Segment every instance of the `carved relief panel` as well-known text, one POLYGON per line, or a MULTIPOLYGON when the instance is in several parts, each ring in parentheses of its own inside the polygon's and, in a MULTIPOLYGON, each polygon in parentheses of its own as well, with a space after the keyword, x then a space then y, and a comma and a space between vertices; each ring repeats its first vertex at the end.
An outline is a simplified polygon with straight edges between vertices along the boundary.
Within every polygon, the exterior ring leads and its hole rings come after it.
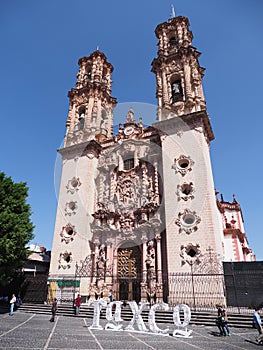
POLYGON ((94 217, 97 225, 108 225, 111 229, 120 230, 130 230, 149 220, 159 208, 160 201, 159 178, 157 166, 157 161, 153 162, 147 161, 148 152, 149 150, 147 145, 143 143, 136 144, 136 142, 126 142, 119 148, 106 152, 99 159, 98 175, 96 179, 97 197, 97 203, 94 217))

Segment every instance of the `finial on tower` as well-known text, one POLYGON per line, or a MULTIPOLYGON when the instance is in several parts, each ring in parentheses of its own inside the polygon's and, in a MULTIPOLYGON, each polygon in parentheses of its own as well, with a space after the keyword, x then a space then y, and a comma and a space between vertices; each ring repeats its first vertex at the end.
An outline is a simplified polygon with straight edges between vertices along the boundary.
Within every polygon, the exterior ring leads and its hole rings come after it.
POLYGON ((175 10, 174 11, 174 7, 175 6, 171 5, 171 18, 172 18, 176 17, 175 10))

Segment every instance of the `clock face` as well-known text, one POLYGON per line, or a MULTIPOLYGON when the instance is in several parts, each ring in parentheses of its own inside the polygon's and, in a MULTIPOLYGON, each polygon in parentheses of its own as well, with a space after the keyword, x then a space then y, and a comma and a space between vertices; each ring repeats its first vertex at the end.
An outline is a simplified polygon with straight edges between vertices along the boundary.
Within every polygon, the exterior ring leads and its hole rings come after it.
POLYGON ((134 129, 132 126, 127 126, 124 130, 124 134, 127 135, 131 135, 133 133, 134 129))

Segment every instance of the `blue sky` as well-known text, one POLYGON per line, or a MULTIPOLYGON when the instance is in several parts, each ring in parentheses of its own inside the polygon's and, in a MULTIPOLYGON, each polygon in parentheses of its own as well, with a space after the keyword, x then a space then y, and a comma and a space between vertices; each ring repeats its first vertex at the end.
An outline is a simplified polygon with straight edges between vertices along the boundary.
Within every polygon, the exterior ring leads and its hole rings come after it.
MULTIPOLYGON (((151 70, 151 62, 157 55, 157 41, 154 32, 157 25, 168 20, 171 12, 171 1, 161 0, 106 1, 68 0, 41 1, 31 0, 10 0, 0 2, 0 36, 1 44, 0 67, 1 124, 0 153, 0 169, 17 182, 26 181, 29 187, 29 202, 33 211, 32 220, 36 226, 34 242, 51 250, 57 202, 54 186, 54 168, 58 149, 63 139, 69 103, 67 93, 75 84, 79 58, 88 55, 99 47, 105 54, 114 67, 112 94, 120 102, 138 102, 156 104, 155 93, 155 77, 151 70)), ((251 248, 255 251, 258 260, 263 260, 262 238, 263 230, 263 220, 259 220, 263 212, 261 178, 263 170, 262 157, 262 140, 263 118, 262 114, 263 48, 263 2, 259 0, 177 0, 174 4, 176 14, 188 17, 194 37, 193 44, 202 54, 199 61, 206 70, 203 82, 208 111, 216 139, 211 143, 211 155, 216 189, 223 194, 225 200, 232 201, 233 193, 241 205, 245 221, 245 228, 251 248)))

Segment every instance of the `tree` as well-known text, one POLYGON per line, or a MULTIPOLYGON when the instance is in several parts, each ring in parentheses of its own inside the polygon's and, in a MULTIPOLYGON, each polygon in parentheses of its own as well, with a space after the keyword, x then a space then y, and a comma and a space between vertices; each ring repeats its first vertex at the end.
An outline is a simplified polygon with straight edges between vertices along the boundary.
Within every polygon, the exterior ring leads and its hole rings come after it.
POLYGON ((4 173, 0 171, 0 286, 5 286, 12 280, 18 270, 21 269, 26 262, 30 252, 26 247, 26 246, 34 236, 33 233, 34 226, 30 220, 31 212, 30 205, 26 201, 28 194, 28 188, 24 182, 14 183, 11 177, 6 177, 4 173))

